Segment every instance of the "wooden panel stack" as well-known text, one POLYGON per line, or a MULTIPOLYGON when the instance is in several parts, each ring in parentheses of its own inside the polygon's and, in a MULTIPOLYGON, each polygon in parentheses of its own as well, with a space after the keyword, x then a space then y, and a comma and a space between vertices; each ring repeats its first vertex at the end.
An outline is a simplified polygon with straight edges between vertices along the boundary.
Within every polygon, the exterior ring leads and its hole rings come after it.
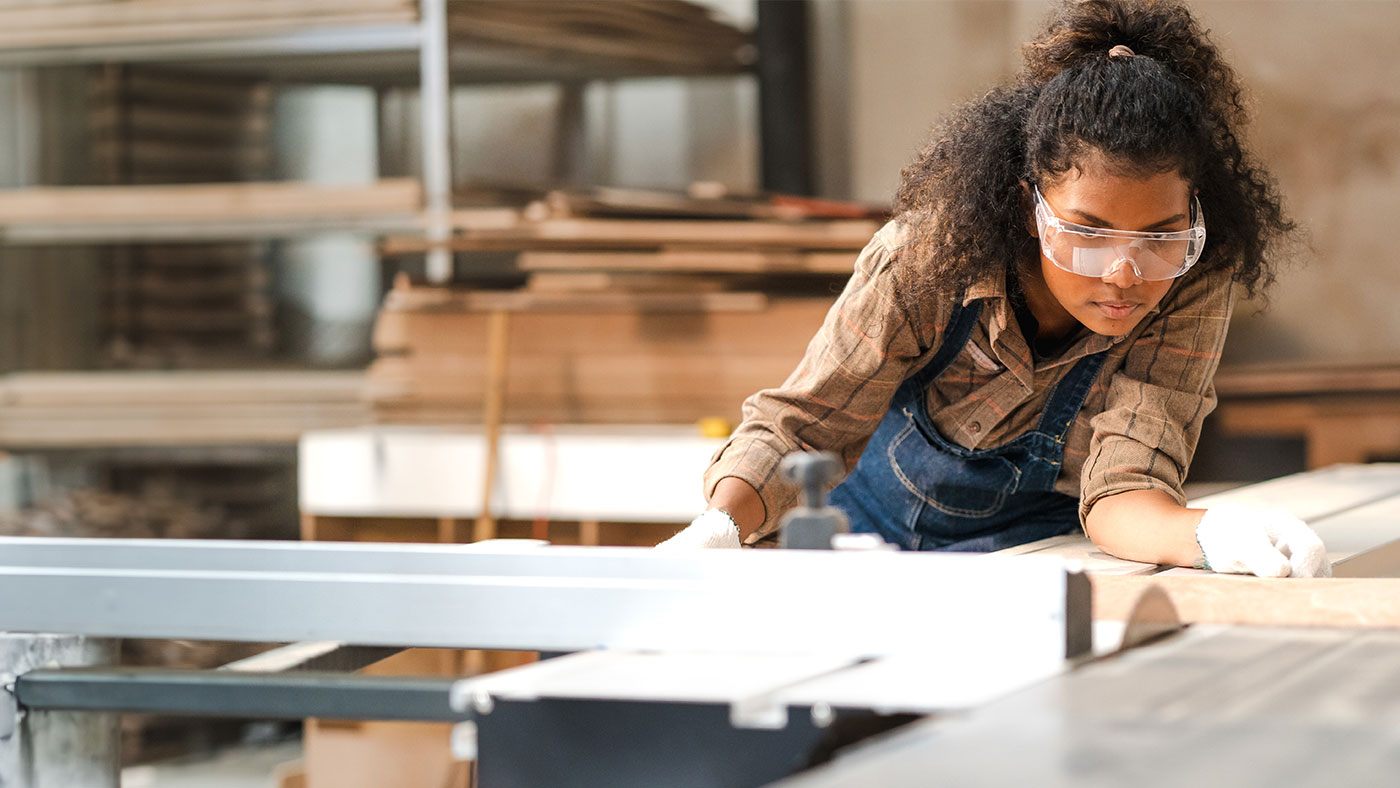
POLYGON ((449 4, 449 24, 453 40, 467 45, 506 45, 536 55, 634 64, 640 71, 662 70, 669 73, 711 73, 738 70, 753 62, 755 56, 749 35, 714 18, 710 8, 679 0, 614 0, 587 4, 572 0, 538 0, 528 3, 497 2, 493 0, 455 0, 449 4))
POLYGON ((8 0, 0 6, 0 49, 77 46, 169 39, 216 39, 331 26, 404 23, 417 20, 416 0, 8 0))
MULTIPOLYGON (((479 423, 491 383, 486 337, 491 313, 509 314, 504 420, 508 422, 617 423, 686 423, 710 416, 737 421, 742 401, 755 391, 780 384, 794 368, 852 268, 856 255, 880 224, 865 211, 843 206, 863 218, 820 218, 839 206, 809 205, 776 213, 772 199, 701 199, 645 193, 569 195, 556 192, 507 221, 497 212, 460 212, 452 247, 467 250, 514 250, 524 287, 517 290, 415 287, 401 280, 386 299, 375 329, 376 360, 370 370, 370 392, 379 420, 406 423, 479 423)), ((394 252, 419 251, 421 244, 407 237, 385 243, 394 252)))
MULTIPOLYGON (((779 384, 793 368, 830 305, 831 298, 770 299, 765 309, 749 311, 653 311, 643 308, 590 306, 584 298, 556 311, 522 309, 511 314, 505 383, 505 421, 513 423, 544 421, 568 423, 691 422, 703 417, 737 418, 742 400, 757 390, 779 384)), ((492 301, 478 301, 471 292, 404 287, 389 294, 376 326, 375 346, 379 356, 369 371, 369 387, 378 420, 406 423, 477 423, 482 417, 487 380, 486 332, 492 301)))
MULTIPOLYGON (((269 356, 276 349, 275 318, 263 243, 241 243, 216 245, 120 246, 107 249, 107 347, 111 361, 120 365, 147 366, 236 364, 269 356)), ((93 76, 91 122, 93 168, 100 181, 111 186, 249 181, 265 178, 269 169, 271 88, 264 82, 184 75, 118 65, 104 66, 93 76)))
POLYGON ((233 446, 255 444, 293 444, 306 430, 356 426, 370 420, 363 398, 363 376, 356 372, 207 372, 185 371, 42 374, 15 374, 0 379, 0 449, 15 451, 148 446, 233 446))

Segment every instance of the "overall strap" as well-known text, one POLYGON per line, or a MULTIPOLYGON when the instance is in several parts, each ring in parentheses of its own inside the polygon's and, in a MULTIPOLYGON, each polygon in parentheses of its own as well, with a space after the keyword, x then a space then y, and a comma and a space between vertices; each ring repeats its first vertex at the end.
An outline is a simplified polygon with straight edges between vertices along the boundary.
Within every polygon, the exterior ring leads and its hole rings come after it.
POLYGON ((1108 354, 1107 350, 1081 358, 1054 389, 1045 407, 1037 431, 1054 436, 1056 442, 1062 442, 1083 406, 1085 400, 1108 354))
POLYGON ((980 315, 982 302, 978 301, 966 306, 961 304, 961 294, 945 329, 939 350, 925 365, 907 379, 921 386, 926 385, 939 376, 961 352, 968 341, 980 315))

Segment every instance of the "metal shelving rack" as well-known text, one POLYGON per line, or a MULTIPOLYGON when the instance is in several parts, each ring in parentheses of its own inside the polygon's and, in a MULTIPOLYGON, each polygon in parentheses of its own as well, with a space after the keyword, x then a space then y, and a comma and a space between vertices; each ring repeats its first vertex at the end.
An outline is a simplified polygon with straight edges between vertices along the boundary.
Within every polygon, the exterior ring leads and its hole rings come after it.
MULTIPOLYGON (((313 220, 245 225, 216 220, 208 221, 207 233, 222 237, 260 237, 351 226, 370 234, 409 230, 422 233, 428 243, 426 274, 431 282, 446 282, 451 275, 452 194, 450 84, 567 80, 573 82, 646 76, 724 73, 713 68, 651 67, 622 59, 552 57, 539 53, 475 42, 470 46, 451 45, 447 0, 418 0, 418 21, 409 23, 333 25, 225 37, 165 36, 115 42, 0 49, 0 69, 105 63, 179 63, 182 67, 233 74, 266 76, 292 82, 386 86, 412 84, 416 81, 421 93, 422 211, 411 220, 401 215, 358 217, 355 221, 313 220)), ((0 241, 53 242, 68 234, 85 242, 130 242, 149 238, 134 229, 51 227, 0 227, 0 241)), ((732 74, 749 70, 736 59, 732 74)))

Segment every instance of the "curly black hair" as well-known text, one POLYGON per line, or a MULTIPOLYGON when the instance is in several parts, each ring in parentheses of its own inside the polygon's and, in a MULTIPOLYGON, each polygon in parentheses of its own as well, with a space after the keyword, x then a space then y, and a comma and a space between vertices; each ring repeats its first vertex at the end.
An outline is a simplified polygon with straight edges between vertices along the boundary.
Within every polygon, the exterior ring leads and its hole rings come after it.
POLYGON ((910 298, 959 291, 994 270, 1027 270, 1039 258, 1035 239, 1027 231, 1023 183, 1046 184, 1093 161, 1130 175, 1178 171, 1195 189, 1207 221, 1209 242, 1189 277, 1228 266, 1249 296, 1266 289, 1275 280, 1273 253, 1294 235, 1296 227, 1284 212, 1274 180, 1247 152, 1238 134, 1248 119, 1238 79, 1187 8, 1175 0, 1067 0, 1053 10, 1041 34, 1023 46, 1024 65, 1013 81, 960 108, 935 130, 932 140, 903 172, 894 207, 916 233, 915 265, 906 269, 901 289, 910 298), (1109 56, 1116 46, 1127 46, 1132 52, 1109 56))

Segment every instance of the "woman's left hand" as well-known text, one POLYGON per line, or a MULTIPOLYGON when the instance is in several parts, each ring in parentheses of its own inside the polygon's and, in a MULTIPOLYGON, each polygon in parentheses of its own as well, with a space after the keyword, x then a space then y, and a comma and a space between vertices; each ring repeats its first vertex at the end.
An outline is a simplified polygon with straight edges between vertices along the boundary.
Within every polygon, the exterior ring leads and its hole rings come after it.
POLYGON ((1331 577, 1331 568, 1322 539, 1303 521, 1286 511, 1278 509, 1262 509, 1235 504, 1222 504, 1207 509, 1197 528, 1197 538, 1208 567, 1216 572, 1253 574, 1264 577, 1331 577))

